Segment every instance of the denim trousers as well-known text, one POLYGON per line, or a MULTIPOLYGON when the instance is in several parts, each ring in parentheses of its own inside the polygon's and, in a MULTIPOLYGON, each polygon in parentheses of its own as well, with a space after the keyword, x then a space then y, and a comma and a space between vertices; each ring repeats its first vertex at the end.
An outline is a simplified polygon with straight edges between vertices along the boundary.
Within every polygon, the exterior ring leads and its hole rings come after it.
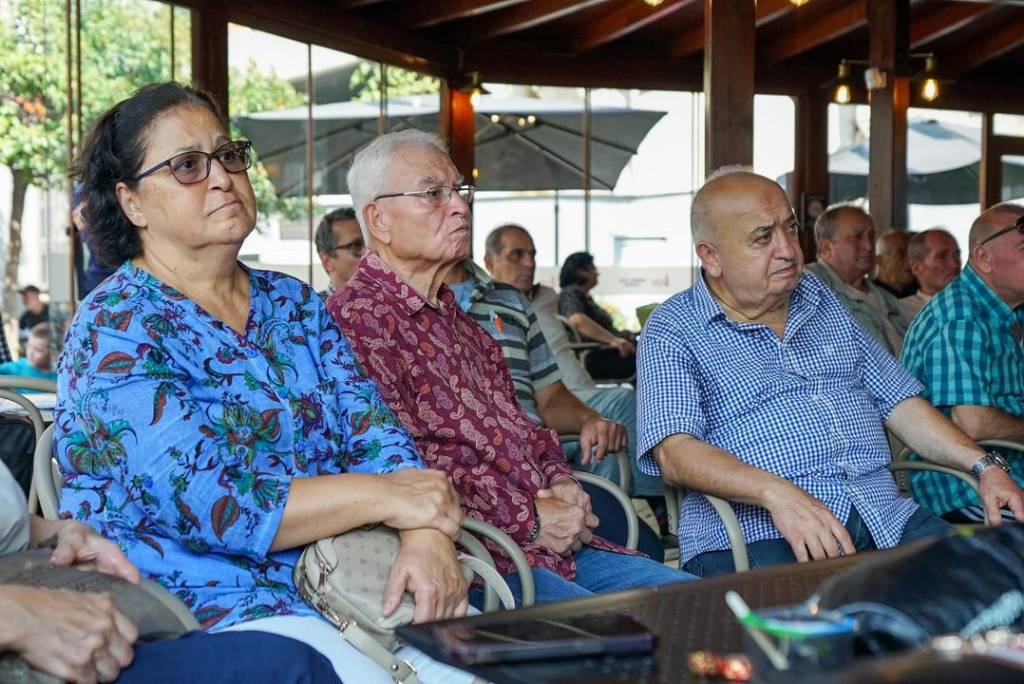
MULTIPOLYGON (((533 568, 532 572, 536 587, 536 604, 588 597, 602 593, 690 581, 698 578, 688 573, 669 567, 643 556, 633 556, 586 546, 574 554, 577 573, 574 581, 566 580, 556 573, 546 569, 533 568)), ((518 571, 504 576, 519 606, 521 600, 521 585, 518 571)), ((477 607, 482 606, 483 591, 475 588, 470 594, 470 602, 477 607)))
MULTIPOLYGON (((747 548, 751 569, 776 565, 795 563, 796 558, 788 542, 782 538, 749 543, 747 548)), ((907 543, 932 536, 943 535, 952 529, 951 525, 940 519, 930 511, 922 507, 917 510, 907 522, 901 536, 900 543, 907 543)), ((708 577, 735 571, 731 550, 707 552, 694 557, 685 563, 683 567, 686 571, 702 577, 708 577)), ((868 528, 855 508, 851 508, 846 527, 857 551, 873 550, 877 548, 868 528)))
MULTIPOLYGON (((636 391, 628 387, 615 387, 583 391, 577 393, 580 399, 600 415, 610 420, 623 424, 627 428, 628 438, 626 449, 631 468, 632 484, 628 493, 631 497, 664 496, 664 490, 661 478, 643 473, 637 466, 636 441, 636 391)), ((579 464, 579 445, 574 443, 566 445, 565 452, 568 459, 576 466, 616 483, 621 484, 617 459, 608 456, 599 463, 591 463, 585 466, 579 464)))

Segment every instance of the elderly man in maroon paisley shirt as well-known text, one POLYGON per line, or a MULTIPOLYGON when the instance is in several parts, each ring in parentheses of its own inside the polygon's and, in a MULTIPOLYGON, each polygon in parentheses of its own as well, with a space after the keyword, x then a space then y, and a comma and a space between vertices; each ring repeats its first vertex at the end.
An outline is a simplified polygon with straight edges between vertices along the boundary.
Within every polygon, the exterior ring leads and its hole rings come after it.
MULTIPOLYGON (((413 129, 380 136, 356 155, 347 180, 367 248, 353 278, 326 302, 368 375, 378 383, 381 394, 412 436, 425 463, 447 474, 467 514, 500 528, 521 546, 533 569, 538 602, 561 600, 617 590, 690 580, 694 577, 628 551, 592 534, 598 520, 566 461, 555 432, 532 421, 520 408, 502 351, 490 335, 459 308, 450 289, 443 282, 448 270, 469 255, 471 186, 466 186, 438 137, 413 129)), ((515 594, 519 594, 520 581, 509 558, 493 545, 489 547, 515 594)))

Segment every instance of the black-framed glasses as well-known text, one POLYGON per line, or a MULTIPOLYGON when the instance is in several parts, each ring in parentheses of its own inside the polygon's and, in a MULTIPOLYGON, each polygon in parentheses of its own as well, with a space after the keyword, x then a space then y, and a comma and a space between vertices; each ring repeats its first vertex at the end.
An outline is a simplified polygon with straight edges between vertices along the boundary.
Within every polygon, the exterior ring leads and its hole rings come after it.
POLYGON ((980 244, 983 245, 1001 236, 1014 230, 1017 230, 1019 234, 1024 234, 1024 216, 1020 216, 1017 221, 999 230, 981 242, 980 244))
POLYGON ((402 197, 420 197, 424 199, 430 204, 437 207, 447 205, 456 193, 468 204, 472 202, 475 194, 475 186, 463 184, 452 186, 444 185, 432 187, 425 190, 383 194, 374 197, 374 201, 387 198, 402 197))
POLYGON ((136 182, 159 171, 167 165, 177 182, 186 185, 193 184, 207 179, 210 173, 213 161, 215 158, 228 173, 241 173, 250 168, 252 161, 251 142, 247 140, 226 142, 211 153, 197 150, 180 153, 135 176, 131 181, 136 182))
POLYGON ((337 250, 347 250, 354 258, 359 258, 365 249, 365 245, 362 238, 358 238, 350 242, 342 245, 337 245, 324 251, 332 258, 337 250))

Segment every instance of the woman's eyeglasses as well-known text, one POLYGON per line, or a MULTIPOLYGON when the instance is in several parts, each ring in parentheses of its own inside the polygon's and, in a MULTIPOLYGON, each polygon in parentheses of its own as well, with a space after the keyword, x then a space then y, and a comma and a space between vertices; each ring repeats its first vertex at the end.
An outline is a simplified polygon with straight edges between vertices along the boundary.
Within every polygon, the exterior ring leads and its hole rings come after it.
POLYGON ((981 242, 980 244, 983 245, 1005 234, 1016 230, 1019 234, 1024 234, 1024 216, 1020 216, 1016 222, 999 230, 981 242))
POLYGON ((211 153, 200 151, 191 151, 177 154, 130 179, 134 182, 153 174, 167 166, 177 181, 185 185, 193 184, 207 179, 210 173, 213 161, 215 158, 228 173, 241 173, 250 168, 252 161, 251 142, 246 140, 226 142, 211 153))

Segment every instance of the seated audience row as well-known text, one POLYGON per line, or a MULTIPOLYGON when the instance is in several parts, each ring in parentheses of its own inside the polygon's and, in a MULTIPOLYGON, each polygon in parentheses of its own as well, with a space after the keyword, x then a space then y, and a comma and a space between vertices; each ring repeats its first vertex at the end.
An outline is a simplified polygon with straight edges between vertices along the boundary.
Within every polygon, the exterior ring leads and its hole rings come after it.
MULTIPOLYGON (((61 514, 87 522, 121 547, 141 572, 179 595, 209 632, 263 631, 297 639, 325 656, 345 681, 389 681, 389 675, 350 645, 298 595, 291 577, 299 550, 308 543, 372 523, 399 529, 401 542, 383 607, 390 614, 404 591, 414 595, 417 622, 462 615, 481 592, 468 590, 452 546, 464 512, 510 534, 527 555, 541 602, 695 579, 594 535, 598 521, 551 428, 582 433, 582 460, 620 448, 628 440, 624 425, 600 415, 565 389, 525 292, 533 287, 488 285, 481 270, 468 270, 472 186, 466 186, 436 136, 412 130, 382 136, 357 153, 347 177, 361 238, 354 237, 349 214, 325 217, 316 239, 335 288, 326 303, 308 286, 285 275, 244 267, 237 254, 256 222, 249 142, 230 140, 223 117, 207 95, 175 83, 144 88, 100 117, 83 150, 84 213, 101 260, 119 266, 78 308, 60 362, 54 450, 65 475, 61 514), (473 280, 460 302, 444 279, 473 280)), ((638 347, 637 441, 630 454, 646 474, 734 500, 756 566, 834 556, 944 532, 948 526, 910 500, 899 499, 887 470, 886 425, 927 459, 979 473, 985 509, 996 521, 1003 506, 1024 519, 1024 493, 955 426, 919 397, 922 387, 847 312, 826 285, 803 272, 795 217, 779 185, 744 171, 728 171, 707 181, 694 199, 692 225, 703 277, 652 314, 638 347)), ((687 571, 706 576, 731 569, 725 533, 702 499, 685 497, 680 542, 687 571)), ((471 680, 406 646, 397 655, 412 662, 423 682, 471 680)), ((521 584, 508 555, 487 544, 515 592, 521 584)), ((591 261, 577 287, 585 306, 597 274, 591 261)), ((837 262, 844 283, 862 294, 853 265, 837 262)))

